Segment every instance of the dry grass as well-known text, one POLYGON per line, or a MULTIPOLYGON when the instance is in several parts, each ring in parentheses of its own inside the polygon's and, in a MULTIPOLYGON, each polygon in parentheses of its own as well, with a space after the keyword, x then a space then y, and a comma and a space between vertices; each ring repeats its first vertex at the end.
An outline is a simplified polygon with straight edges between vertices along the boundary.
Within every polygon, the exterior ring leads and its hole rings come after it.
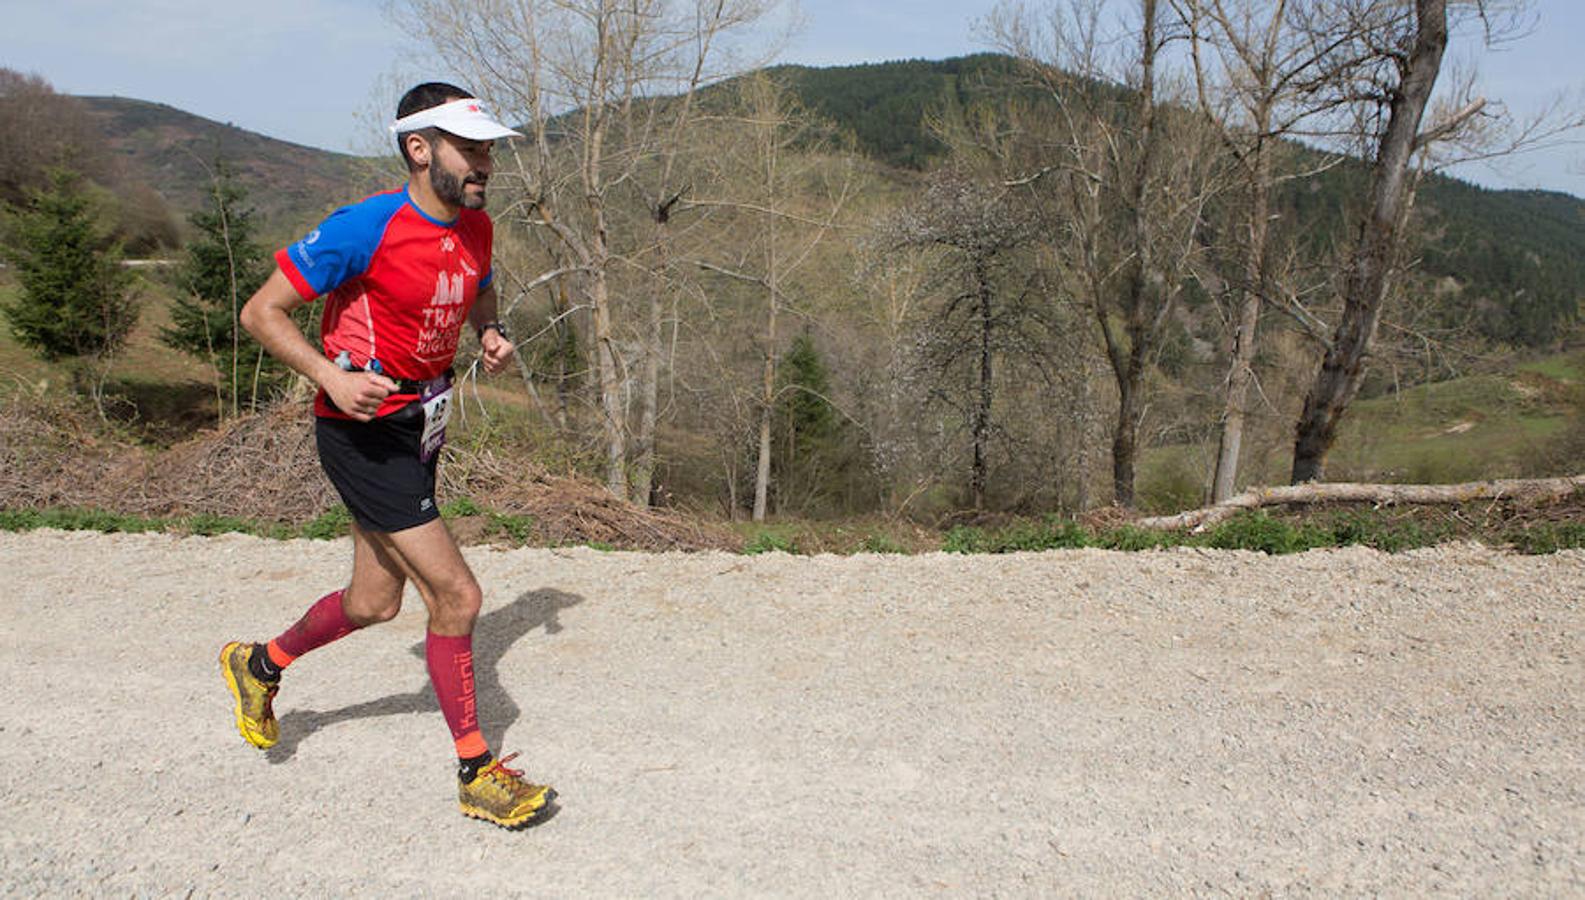
MULTIPOLYGON (((282 404, 259 414, 237 418, 160 452, 106 435, 92 413, 71 402, 20 389, 0 402, 0 509, 90 508, 128 515, 160 517, 203 515, 239 517, 264 523, 303 524, 336 506, 338 499, 319 469, 309 411, 301 404, 282 404)), ((591 543, 623 549, 662 550, 735 549, 740 541, 728 531, 668 512, 645 509, 617 500, 599 486, 576 478, 552 475, 520 453, 503 450, 461 450, 449 446, 442 469, 441 499, 465 497, 496 514, 532 518, 531 543, 548 545, 591 543)), ((460 521, 456 529, 465 537, 477 530, 460 521)))

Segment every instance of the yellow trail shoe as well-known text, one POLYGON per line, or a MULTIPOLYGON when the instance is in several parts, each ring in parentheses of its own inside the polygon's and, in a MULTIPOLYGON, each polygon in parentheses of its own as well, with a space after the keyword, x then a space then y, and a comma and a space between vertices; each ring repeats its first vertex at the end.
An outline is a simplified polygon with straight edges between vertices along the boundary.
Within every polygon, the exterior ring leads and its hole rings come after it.
POLYGON ((521 771, 506 768, 504 764, 515 758, 519 754, 514 753, 494 761, 478 772, 472 781, 459 784, 459 804, 464 815, 484 820, 506 828, 514 828, 527 822, 535 816, 555 794, 548 786, 533 784, 523 780, 521 771))
POLYGON ((247 742, 260 749, 268 749, 277 743, 279 736, 278 723, 273 713, 272 702, 278 690, 278 683, 269 683, 256 678, 249 669, 248 662, 253 646, 240 642, 230 642, 222 650, 219 658, 221 670, 228 688, 234 699, 234 712, 238 731, 247 742))

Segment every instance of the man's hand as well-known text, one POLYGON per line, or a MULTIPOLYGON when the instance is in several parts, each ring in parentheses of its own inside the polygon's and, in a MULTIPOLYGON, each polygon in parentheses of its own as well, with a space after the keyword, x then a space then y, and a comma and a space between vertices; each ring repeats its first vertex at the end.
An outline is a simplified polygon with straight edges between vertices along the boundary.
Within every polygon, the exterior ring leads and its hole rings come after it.
POLYGON ((367 422, 372 420, 386 397, 398 389, 397 383, 385 376, 374 372, 337 370, 337 374, 326 377, 321 386, 338 409, 360 422, 367 422))
POLYGON ((491 374, 498 374, 506 370, 512 358, 515 345, 494 328, 485 330, 480 336, 480 341, 483 352, 482 357, 485 371, 491 374))

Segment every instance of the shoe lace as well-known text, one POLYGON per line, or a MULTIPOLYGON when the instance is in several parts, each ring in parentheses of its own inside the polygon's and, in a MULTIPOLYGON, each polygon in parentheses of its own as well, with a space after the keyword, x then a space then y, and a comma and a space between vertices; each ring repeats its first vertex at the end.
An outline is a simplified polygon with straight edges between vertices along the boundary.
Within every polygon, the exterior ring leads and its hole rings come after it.
POLYGON ((534 790, 535 786, 529 784, 523 780, 524 771, 508 768, 505 764, 516 758, 519 754, 514 752, 494 761, 479 774, 489 777, 493 782, 507 788, 515 794, 525 794, 534 790))

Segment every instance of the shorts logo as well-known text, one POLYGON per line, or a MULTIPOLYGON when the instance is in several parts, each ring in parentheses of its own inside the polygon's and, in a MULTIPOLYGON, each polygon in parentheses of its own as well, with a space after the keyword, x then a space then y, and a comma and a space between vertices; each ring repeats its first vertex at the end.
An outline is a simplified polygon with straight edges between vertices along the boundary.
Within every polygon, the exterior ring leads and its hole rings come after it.
POLYGON ((311 245, 317 242, 321 233, 319 229, 315 229, 307 235, 303 242, 306 245, 311 245))
POLYGON ((433 502, 432 499, 425 497, 420 504, 420 510, 426 512, 430 510, 433 506, 433 502))

